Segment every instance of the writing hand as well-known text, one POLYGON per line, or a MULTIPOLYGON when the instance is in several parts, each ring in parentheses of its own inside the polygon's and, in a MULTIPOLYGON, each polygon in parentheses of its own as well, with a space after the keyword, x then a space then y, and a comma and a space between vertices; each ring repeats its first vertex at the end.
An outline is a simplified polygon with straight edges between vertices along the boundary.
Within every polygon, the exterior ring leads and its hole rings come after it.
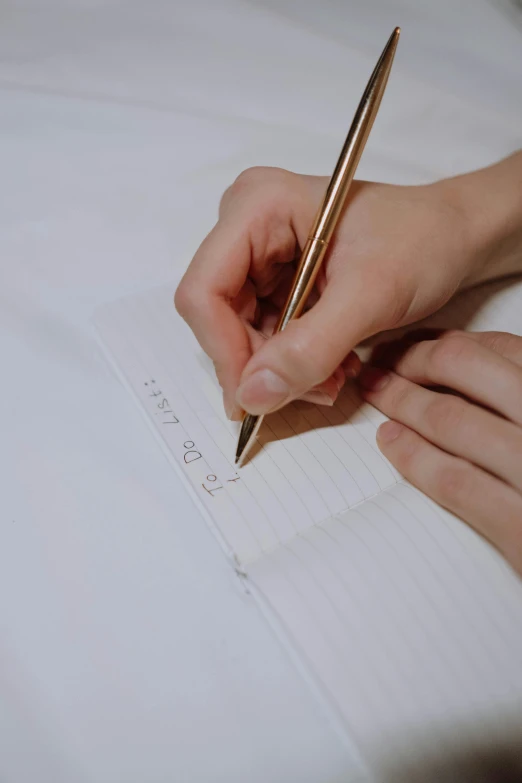
POLYGON ((232 418, 240 418, 241 409, 259 415, 278 408, 298 396, 331 405, 347 374, 356 375, 360 362, 351 351, 358 342, 382 330, 408 324, 438 309, 460 288, 478 280, 512 271, 510 237, 520 230, 520 208, 511 191, 518 193, 522 156, 517 156, 488 170, 422 187, 402 187, 354 181, 344 212, 320 274, 310 309, 281 333, 270 336, 285 299, 299 254, 327 184, 327 178, 303 176, 278 169, 254 169, 244 172, 222 197, 217 224, 197 252, 175 295, 176 306, 215 365, 224 394, 225 407, 232 418), (518 218, 512 221, 510 208, 518 218))
POLYGON ((382 452, 411 483, 471 525, 493 543, 522 575, 522 337, 501 333, 477 333, 449 332, 439 339, 423 341, 412 345, 391 342, 381 354, 381 363, 392 366, 392 370, 366 366, 360 378, 365 398, 393 420, 382 425, 378 431, 378 443, 382 452), (463 397, 428 389, 427 386, 442 386, 459 393, 463 397))

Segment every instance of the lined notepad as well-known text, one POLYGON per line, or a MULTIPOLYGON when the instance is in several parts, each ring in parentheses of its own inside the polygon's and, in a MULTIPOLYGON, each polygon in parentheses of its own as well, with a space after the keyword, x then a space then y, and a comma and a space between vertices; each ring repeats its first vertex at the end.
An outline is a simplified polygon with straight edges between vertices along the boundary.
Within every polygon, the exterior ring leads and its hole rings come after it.
MULTIPOLYGON (((354 388, 348 386, 332 409, 297 402, 266 418, 252 459, 238 473, 233 463, 239 425, 227 421, 213 368, 172 306, 173 286, 167 286, 104 307, 96 315, 97 328, 118 372, 139 403, 171 461, 196 500, 207 521, 265 609, 278 633, 285 635, 342 724, 377 771, 385 769, 389 759, 432 752, 450 742, 454 727, 474 733, 487 730, 491 723, 522 721, 522 583, 490 546, 461 522, 406 484, 376 448, 375 430, 384 417, 359 399, 354 388)), ((522 332, 522 282, 507 286, 504 282, 471 292, 431 320, 437 325, 522 332)))
POLYGON ((233 462, 239 426, 226 420, 219 386, 191 331, 173 311, 172 288, 158 289, 136 298, 123 300, 101 311, 97 320, 105 341, 166 445, 180 471, 207 510, 229 548, 241 563, 248 563, 311 526, 359 503, 396 483, 398 474, 379 452, 375 443, 375 429, 384 418, 374 409, 358 400, 354 389, 347 388, 336 405, 329 410, 298 402, 267 418, 260 433, 257 454, 238 473, 233 462))

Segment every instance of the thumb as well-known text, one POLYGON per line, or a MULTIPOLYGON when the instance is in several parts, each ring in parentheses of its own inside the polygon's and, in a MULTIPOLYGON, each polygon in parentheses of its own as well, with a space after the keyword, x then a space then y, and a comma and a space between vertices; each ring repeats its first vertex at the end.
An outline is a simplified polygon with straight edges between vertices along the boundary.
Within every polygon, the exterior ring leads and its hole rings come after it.
POLYGON ((331 376, 353 347, 361 340, 380 329, 379 314, 382 310, 377 301, 370 301, 358 293, 356 284, 347 298, 338 286, 330 284, 326 288, 317 303, 298 320, 291 321, 283 331, 270 337, 248 362, 242 373, 236 399, 243 410, 255 415, 261 415, 274 411, 308 392, 331 376))

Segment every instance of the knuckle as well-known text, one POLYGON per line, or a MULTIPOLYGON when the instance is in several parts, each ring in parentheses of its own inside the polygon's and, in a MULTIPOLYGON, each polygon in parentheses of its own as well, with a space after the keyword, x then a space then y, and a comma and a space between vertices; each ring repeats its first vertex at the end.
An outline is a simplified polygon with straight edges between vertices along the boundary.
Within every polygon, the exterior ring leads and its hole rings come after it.
POLYGON ((197 299, 196 292, 187 280, 182 280, 175 292, 174 297, 174 304, 177 311, 183 319, 187 320, 197 307, 197 299))
POLYGON ((238 198, 244 198, 245 192, 249 190, 258 183, 262 176, 263 167, 252 167, 242 171, 236 178, 232 184, 225 190, 220 200, 219 207, 219 216, 221 217, 226 209, 238 198))
POLYGON ((475 344, 464 336, 454 332, 435 342, 432 350, 431 361, 436 372, 445 374, 458 362, 467 361, 473 354, 476 350, 475 344))
POLYGON ((231 195, 243 194, 245 190, 257 188, 262 184, 283 181, 290 174, 284 170, 273 167, 258 166, 254 166, 243 170, 225 192, 224 196, 231 195))
POLYGON ((266 175, 271 169, 269 167, 259 166, 253 166, 242 171, 236 178, 232 186, 239 188, 249 187, 258 183, 260 179, 264 179, 266 175))
POLYGON ((467 333, 465 331, 457 329, 449 329, 444 331, 440 339, 447 340, 453 337, 465 337, 467 333))
POLYGON ((245 190, 249 190, 258 186, 260 182, 264 180, 266 169, 265 167, 255 166, 243 170, 225 192, 225 196, 228 194, 232 196, 243 194, 245 190))
POLYGON ((223 215, 223 214, 227 207, 233 199, 236 192, 236 186, 233 182, 223 193, 219 202, 218 215, 220 219, 223 215))
POLYGON ((219 215, 223 216, 224 212, 252 194, 261 194, 263 198, 276 199, 288 198, 288 189, 295 186, 297 175, 284 169, 275 167, 254 166, 242 171, 235 180, 227 189, 221 198, 219 208, 219 215))
POLYGON ((514 353, 518 351, 522 354, 522 339, 516 335, 502 332, 491 332, 483 334, 483 345, 502 355, 514 353))
POLYGON ((403 382, 395 383, 392 382, 391 386, 388 391, 389 399, 389 409, 391 413, 400 415, 407 407, 411 399, 411 389, 409 384, 403 382))
POLYGON ((435 437, 442 437, 459 429, 466 410, 466 403, 458 398, 441 395, 437 395, 427 406, 424 413, 425 420, 430 430, 435 437))
POLYGON ((434 491, 436 498, 440 500, 445 504, 449 504, 461 508, 467 504, 475 491, 473 479, 473 471, 472 467, 465 464, 446 464, 434 471, 433 477, 434 491))

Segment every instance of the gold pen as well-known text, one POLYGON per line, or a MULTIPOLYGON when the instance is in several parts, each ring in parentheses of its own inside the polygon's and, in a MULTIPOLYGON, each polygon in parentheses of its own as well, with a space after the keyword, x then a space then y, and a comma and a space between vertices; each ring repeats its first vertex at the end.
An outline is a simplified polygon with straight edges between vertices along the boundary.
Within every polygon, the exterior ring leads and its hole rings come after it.
MULTIPOLYGON (((283 330, 292 319, 298 318, 313 287, 322 262, 343 208, 345 200, 381 102, 391 69, 399 38, 400 28, 396 27, 389 39, 374 69, 360 102, 334 171, 303 250, 293 283, 284 308, 275 330, 277 332, 283 330)), ((243 420, 239 436, 235 462, 241 464, 255 439, 263 418, 247 413, 243 420)))

